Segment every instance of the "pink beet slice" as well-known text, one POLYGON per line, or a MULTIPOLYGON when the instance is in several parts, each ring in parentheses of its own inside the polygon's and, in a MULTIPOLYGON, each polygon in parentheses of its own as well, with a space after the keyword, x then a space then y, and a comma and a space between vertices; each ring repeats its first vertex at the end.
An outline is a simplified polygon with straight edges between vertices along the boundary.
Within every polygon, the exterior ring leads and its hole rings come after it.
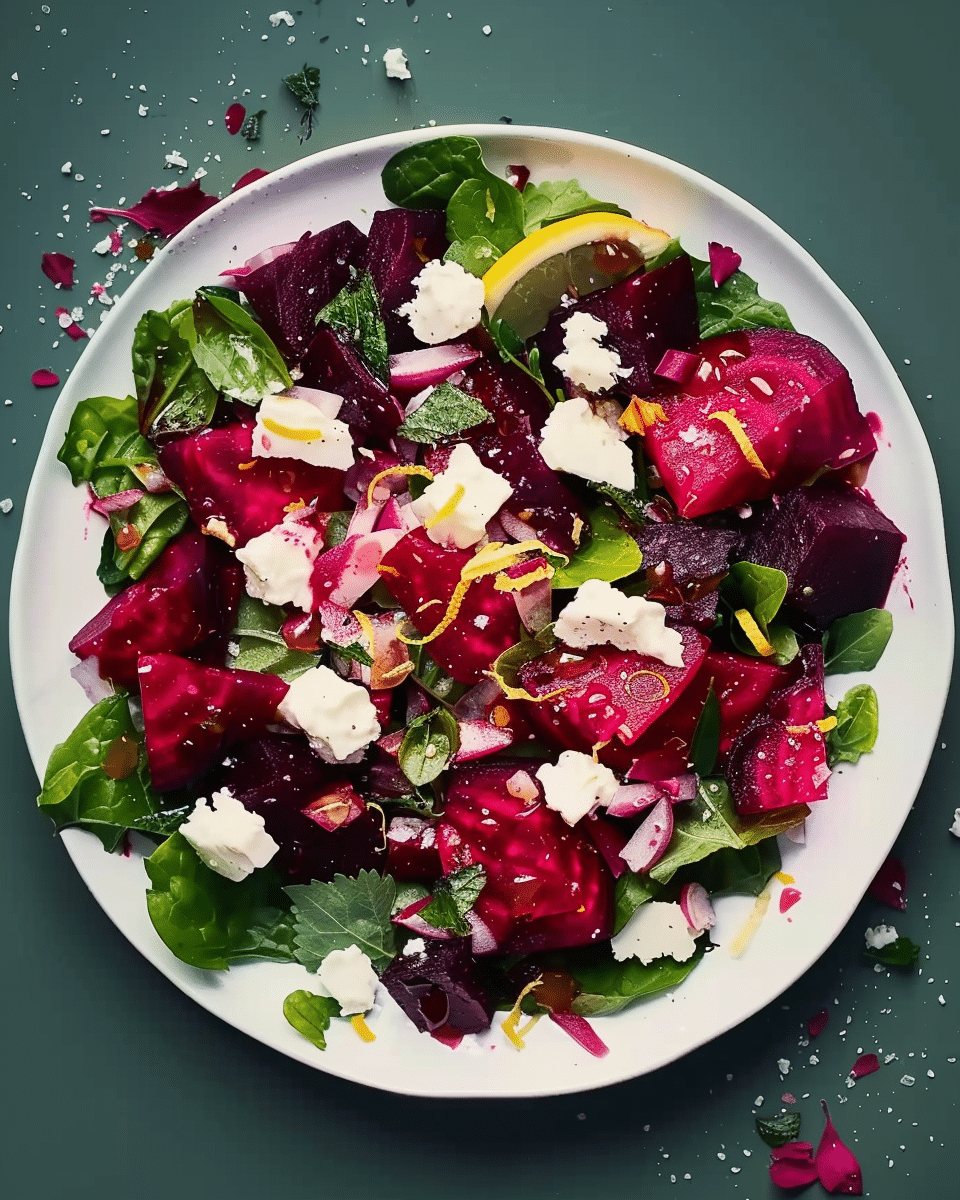
POLYGON ((176 655, 163 653, 140 656, 138 669, 143 709, 146 747, 153 786, 159 791, 169 791, 185 786, 209 770, 235 741, 265 732, 267 727, 277 721, 277 708, 290 686, 278 677, 257 672, 206 667, 176 655))
POLYGON ((440 853, 446 873, 468 863, 480 863, 486 871, 486 883, 474 909, 504 951, 521 953, 586 944, 607 938, 612 930, 613 877, 590 839, 576 828, 568 827, 557 813, 545 806, 532 761, 519 759, 459 766, 452 771, 439 835, 440 853))
POLYGON ((389 349, 392 354, 414 349, 422 345, 413 333, 408 319, 396 313, 399 307, 414 298, 416 291, 413 282, 428 260, 442 258, 449 244, 446 235, 446 217, 442 210, 415 210, 398 208, 376 212, 371 223, 363 266, 370 272, 379 293, 389 349))
POLYGON ((81 659, 96 656, 101 678, 134 692, 138 687, 137 661, 140 654, 167 652, 194 656, 217 643, 222 663, 226 636, 232 628, 242 586, 242 570, 215 541, 189 530, 168 545, 143 577, 115 596, 71 640, 69 649, 81 659))
POLYGON ((254 458, 252 451, 252 418, 215 428, 208 428, 167 443, 157 451, 164 471, 185 497, 195 523, 205 532, 209 532, 238 547, 281 522, 290 506, 315 504, 320 511, 327 512, 343 508, 343 472, 290 459, 254 458))
MULTIPOLYGON (((437 637, 426 644, 426 652, 458 682, 469 684, 477 683, 499 654, 520 640, 520 624, 515 603, 509 593, 495 590, 493 576, 486 576, 471 584, 452 623, 437 637)), ((404 535, 384 556, 381 565, 381 576, 387 589, 411 618, 412 624, 423 634, 430 633, 442 620, 461 577, 461 571, 472 556, 472 551, 447 550, 433 543, 421 528, 404 535)))
POLYGON ((850 378, 842 364, 823 345, 804 335, 785 330, 761 329, 709 339, 697 347, 704 360, 691 382, 679 394, 658 396, 668 420, 654 423, 645 436, 645 448, 682 516, 694 517, 765 497, 799 486, 823 468, 840 469, 874 452, 877 444, 865 417, 859 412, 850 378), (751 462, 735 431, 740 428, 760 462, 751 462))
POLYGON ((846 486, 819 485, 791 490, 762 511, 745 556, 755 563, 784 570, 788 578, 787 604, 823 628, 838 617, 884 606, 906 537, 875 505, 866 494, 846 486))
POLYGON ((682 626, 684 666, 674 668, 650 656, 602 645, 577 652, 561 646, 520 668, 520 685, 536 698, 564 688, 563 693, 548 700, 523 702, 525 714, 538 735, 548 744, 559 749, 572 748, 587 752, 614 739, 622 746, 631 746, 653 722, 677 702, 700 668, 708 646, 707 639, 696 630, 682 626), (575 654, 574 661, 562 662, 562 657, 575 654))

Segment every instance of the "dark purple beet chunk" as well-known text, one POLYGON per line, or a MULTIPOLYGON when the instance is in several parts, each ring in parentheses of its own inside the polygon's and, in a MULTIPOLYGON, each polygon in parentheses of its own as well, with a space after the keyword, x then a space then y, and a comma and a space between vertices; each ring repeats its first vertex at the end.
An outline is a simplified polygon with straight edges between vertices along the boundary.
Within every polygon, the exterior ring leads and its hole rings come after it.
POLYGON ((352 347, 341 341, 334 331, 322 324, 314 333, 301 363, 302 385, 332 392, 343 397, 343 404, 337 418, 349 425, 355 437, 386 442, 392 437, 403 418, 402 409, 390 395, 385 385, 371 374, 352 347))
POLYGON ((493 1014, 493 1003, 479 980, 475 963, 470 955, 470 939, 435 940, 427 940, 424 952, 411 955, 398 955, 384 973, 380 982, 422 1033, 440 1030, 456 1034, 479 1033, 489 1028, 493 1014))
POLYGON ((364 267, 372 275, 380 297, 390 353, 398 353, 416 348, 422 345, 414 335, 406 317, 397 314, 397 309, 415 297, 416 291, 413 281, 428 260, 442 258, 449 244, 445 231, 446 217, 442 210, 391 209, 375 212, 369 232, 364 267))
POLYGON ((679 520, 671 523, 645 525, 636 534, 643 557, 643 568, 648 571, 666 564, 662 592, 656 583, 648 597, 664 604, 669 618, 680 623, 709 628, 715 620, 718 600, 717 577, 727 571, 743 542, 743 534, 735 529, 707 527, 689 521, 679 520))
POLYGON ((350 221, 344 221, 317 234, 305 233, 290 250, 238 279, 238 285, 287 361, 294 364, 301 358, 313 333, 316 314, 344 287, 351 277, 351 267, 359 268, 363 261, 367 239, 350 221))
POLYGON ((210 788, 227 787, 246 808, 263 816, 267 832, 281 845, 273 863, 290 882, 330 881, 338 871, 353 877, 362 869, 380 870, 386 857, 381 822, 362 805, 336 828, 328 829, 303 812, 312 804, 343 789, 345 781, 343 768, 325 763, 315 755, 302 738, 268 735, 240 744, 217 772, 210 788))
POLYGON ((782 569, 788 577, 787 603, 822 628, 838 617, 884 606, 906 537, 874 504, 868 496, 854 489, 821 484, 788 492, 764 506, 748 544, 746 557, 755 563, 782 569))
POLYGON ((631 395, 644 395, 664 388, 664 381, 654 378, 654 372, 666 350, 690 350, 700 338, 693 271, 688 255, 682 255, 662 267, 632 276, 621 282, 596 291, 568 306, 554 310, 543 332, 537 336, 543 371, 551 389, 563 384, 562 376, 553 366, 553 361, 564 349, 563 323, 575 312, 585 312, 606 323, 608 331, 604 344, 617 351, 623 366, 631 368, 631 373, 617 385, 631 395))

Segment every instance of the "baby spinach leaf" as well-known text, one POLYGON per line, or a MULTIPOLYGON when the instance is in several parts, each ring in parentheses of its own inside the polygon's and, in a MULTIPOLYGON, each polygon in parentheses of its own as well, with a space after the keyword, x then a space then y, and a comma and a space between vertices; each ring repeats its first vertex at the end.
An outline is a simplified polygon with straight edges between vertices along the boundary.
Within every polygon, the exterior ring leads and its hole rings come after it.
POLYGON ((759 895, 773 874, 781 869, 782 862, 776 838, 772 836, 739 850, 731 848, 721 849, 689 868, 680 868, 672 883, 699 882, 714 897, 729 895, 759 895))
POLYGON ((140 319, 136 327, 132 350, 132 359, 142 431, 149 433, 185 433, 207 426, 212 419, 218 399, 218 391, 195 361, 187 335, 193 335, 193 317, 190 300, 179 300, 164 311, 148 310, 140 319))
POLYGON ((448 765, 459 747, 459 733, 457 721, 447 709, 439 708, 416 718, 407 728, 400 746, 398 760, 404 774, 415 787, 424 785, 437 778, 448 765))
POLYGON ((627 870, 617 879, 615 889, 615 912, 613 933, 618 933, 642 904, 656 897, 662 888, 643 875, 627 870))
POLYGON ((455 871, 439 880, 435 886, 431 900, 418 914, 429 924, 440 929, 450 930, 458 936, 465 937, 470 935, 471 927, 466 919, 466 915, 478 898, 486 882, 486 875, 483 867, 477 864, 455 871))
POLYGON ((454 261, 475 276, 482 277, 501 255, 500 249, 485 236, 475 235, 461 241, 453 241, 444 254, 444 261, 454 261))
MULTIPOLYGON (((171 540, 185 528, 189 515, 186 503, 177 493, 168 492, 156 495, 147 494, 123 514, 111 513, 109 519, 115 542, 113 557, 115 567, 131 580, 138 580, 171 540), (122 536, 130 538, 135 543, 125 550, 121 547, 122 536)), ((99 494, 107 495, 123 489, 113 486, 101 494, 98 483, 93 488, 99 494)))
POLYGON ((586 544, 579 547, 568 564, 557 569, 552 581, 553 589, 576 588, 591 578, 612 582, 633 574, 641 565, 642 555, 636 540, 621 526, 620 517, 611 506, 605 505, 592 510, 589 514, 590 537, 586 544))
POLYGON ((769 1147, 778 1148, 798 1138, 801 1126, 801 1113, 784 1113, 772 1118, 756 1118, 756 1127, 758 1135, 769 1147))
POLYGON ((767 634, 770 624, 778 613, 786 595, 788 583, 785 573, 777 569, 758 565, 748 561, 741 561, 732 565, 729 572, 718 587, 722 598, 732 611, 747 609, 752 615, 763 633, 767 634))
POLYGON ((329 1027, 332 1018, 341 1016, 340 1004, 333 997, 322 996, 303 990, 298 990, 288 994, 283 1003, 283 1016, 293 1028, 320 1050, 326 1050, 325 1034, 329 1027))
POLYGON ((701 777, 709 776, 713 772, 719 752, 721 716, 719 702, 711 682, 691 742, 690 758, 693 770, 701 777))
POLYGON ((427 208, 444 209, 464 180, 498 180, 483 164, 481 146, 473 137, 447 136, 409 147, 399 152, 388 161, 382 172, 382 184, 385 195, 392 203, 406 208, 423 209, 427 208))
POLYGON ((612 1015, 641 1000, 673 988, 680 984, 703 958, 703 949, 699 947, 688 961, 680 963, 669 957, 655 960, 646 966, 634 957, 618 963, 607 945, 564 953, 561 968, 572 975, 582 990, 573 1002, 572 1011, 584 1017, 612 1015))
MULTIPOLYGON (((767 637, 775 652, 771 657, 773 662, 779 666, 786 666, 799 654, 800 644, 796 633, 784 620, 778 619, 768 626, 767 637)), ((741 631, 735 628, 735 632, 738 636, 741 631)))
POLYGON ((466 241, 476 236, 485 238, 503 253, 523 238, 523 208, 519 193, 512 185, 491 175, 487 178, 465 180, 453 195, 447 207, 447 236, 450 241, 466 241))
MULTIPOLYGON (((156 452, 140 433, 136 400, 130 396, 123 398, 101 396, 80 401, 74 411, 57 457, 69 469, 74 486, 84 482, 93 483, 100 475, 140 463, 157 464, 156 452)), ((139 481, 133 480, 128 486, 139 486, 139 481)), ((104 489, 101 494, 111 494, 104 489)))
POLYGON ((824 636, 823 641, 826 674, 839 674, 872 670, 878 663, 892 634, 893 626, 892 614, 882 609, 869 609, 864 611, 839 618, 831 624, 824 636))
POLYGON ((346 337, 375 376, 385 384, 389 384, 389 360, 386 331, 376 286, 369 271, 363 271, 355 275, 331 301, 317 314, 316 322, 323 321, 346 337))
POLYGON ((646 479, 646 468, 642 452, 638 444, 633 449, 635 464, 635 485, 632 492, 607 483, 585 482, 590 491, 612 501, 633 525, 643 525, 647 519, 645 507, 649 500, 649 492, 646 479))
POLYGON ((307 885, 291 885, 283 889, 292 900, 295 922, 296 958, 313 972, 331 950, 341 950, 355 944, 368 955, 375 966, 384 966, 397 954, 397 934, 391 921, 397 885, 390 876, 381 876, 371 870, 361 870, 355 879, 338 873, 329 883, 313 882, 307 885))
POLYGON ((868 959, 889 966, 901 968, 911 968, 916 965, 919 960, 921 950, 920 946, 909 938, 902 936, 884 946, 876 948, 865 947, 864 954, 868 959))
POLYGON ((227 879, 208 868, 181 834, 173 833, 144 863, 152 887, 146 893, 148 913, 157 933, 172 952, 185 963, 205 969, 226 969, 233 963, 247 958, 286 962, 295 961, 293 922, 277 877, 269 868, 259 869, 238 883, 227 879))
POLYGON ((528 184, 521 194, 523 213, 523 227, 525 237, 545 225, 556 221, 591 212, 612 212, 627 216, 631 214, 614 204, 597 200, 591 196, 582 188, 577 180, 562 181, 547 181, 537 185, 528 184))
POLYGON ((827 759, 831 768, 841 762, 857 763, 862 755, 873 749, 878 733, 879 708, 876 692, 870 685, 862 684, 849 689, 839 704, 836 711, 837 725, 827 733, 827 759))
POLYGON ((418 443, 435 443, 442 437, 451 436, 490 420, 492 416, 485 407, 472 396, 448 382, 441 382, 428 396, 423 404, 407 417, 397 430, 399 436, 418 443))
POLYGON ((504 651, 495 661, 490 673, 497 681, 501 681, 510 688, 520 687, 518 671, 525 664, 553 649, 556 644, 554 629, 554 622, 546 626, 533 637, 526 637, 520 642, 504 651))
POLYGON ((278 350, 263 328, 238 304, 221 296, 200 291, 193 302, 192 323, 183 325, 183 333, 190 346, 193 358, 215 389, 254 406, 268 393, 282 391, 292 386, 291 377, 278 350))
POLYGON ((281 608, 265 603, 248 595, 241 597, 237 618, 237 625, 231 634, 229 666, 234 669, 251 670, 276 675, 288 682, 318 665, 318 655, 288 647, 280 631, 286 615, 281 608))

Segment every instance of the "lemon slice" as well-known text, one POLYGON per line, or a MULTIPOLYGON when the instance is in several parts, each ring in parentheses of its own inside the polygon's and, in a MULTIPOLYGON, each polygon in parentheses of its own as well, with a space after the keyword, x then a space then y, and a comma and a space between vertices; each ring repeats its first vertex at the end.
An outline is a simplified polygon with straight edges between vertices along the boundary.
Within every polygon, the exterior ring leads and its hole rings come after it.
POLYGON ((507 251, 482 277, 488 315, 501 317, 524 339, 543 329, 550 313, 566 292, 581 296, 618 281, 635 272, 644 259, 654 256, 669 243, 669 234, 632 218, 610 213, 589 213, 559 221, 534 232, 507 251))

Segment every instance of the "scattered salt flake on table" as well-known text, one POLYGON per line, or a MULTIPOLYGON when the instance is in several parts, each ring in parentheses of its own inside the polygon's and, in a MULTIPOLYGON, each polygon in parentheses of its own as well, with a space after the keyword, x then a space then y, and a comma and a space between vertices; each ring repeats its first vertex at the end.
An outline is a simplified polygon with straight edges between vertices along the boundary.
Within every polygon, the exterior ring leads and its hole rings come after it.
POLYGON ((490 25, 485 25, 482 27, 482 31, 485 36, 490 36, 492 29, 490 25))
POLYGON ((74 278, 75 260, 67 255, 59 252, 47 252, 42 254, 41 263, 41 270, 52 282, 66 289, 71 289, 74 285, 74 278))
POLYGON ((949 832, 960 839, 960 807, 955 810, 953 823, 949 828, 949 832))
POLYGON ((31 377, 31 381, 34 386, 38 388, 44 388, 58 385, 60 381, 59 377, 52 371, 45 369, 39 369, 34 371, 31 377))
POLYGON ((754 1101, 754 1107, 758 1108, 762 1106, 764 1099, 763 1095, 758 1095, 754 1101))
POLYGON ((789 1073, 791 1065, 789 1060, 785 1058, 780 1058, 777 1063, 778 1069, 781 1074, 785 1075, 789 1073))
POLYGON ((138 115, 141 117, 146 117, 148 113, 149 109, 147 105, 141 104, 138 107, 138 115))
POLYGON ((68 161, 62 165, 61 169, 61 173, 68 176, 72 173, 72 162, 68 161))
POLYGON ((185 169, 189 166, 188 162, 177 149, 165 155, 165 168, 170 167, 172 168, 185 169))
POLYGON ((911 1087, 916 1083, 914 1076, 906 1074, 901 1077, 900 1082, 903 1086, 911 1087))
POLYGON ((945 1005, 946 1003, 945 997, 941 994, 938 997, 938 1001, 940 1005, 945 1005))
POLYGON ((13 501, 9 498, 4 498, 0 503, 0 511, 4 514, 9 514, 13 508, 13 501))

